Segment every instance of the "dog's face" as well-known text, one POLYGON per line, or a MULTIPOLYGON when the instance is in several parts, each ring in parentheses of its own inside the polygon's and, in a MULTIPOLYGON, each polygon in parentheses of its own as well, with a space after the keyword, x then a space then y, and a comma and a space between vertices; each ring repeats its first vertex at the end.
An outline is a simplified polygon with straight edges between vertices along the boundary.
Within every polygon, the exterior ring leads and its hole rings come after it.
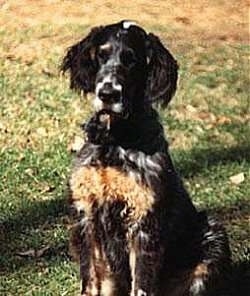
POLYGON ((142 89, 144 89, 147 75, 147 67, 145 41, 146 36, 145 32, 136 27, 129 29, 130 23, 124 22, 122 26, 107 27, 102 33, 103 38, 100 39, 100 43, 96 48, 96 53, 95 58, 98 65, 98 70, 96 74, 95 85, 95 94, 94 105, 97 111, 104 109, 113 111, 115 113, 127 113, 127 111, 133 109, 138 102, 143 98, 143 94, 142 89))
POLYGON ((122 21, 122 22, 102 27, 95 28, 82 40, 70 48, 64 58, 62 66, 63 71, 70 70, 71 88, 79 90, 86 93, 92 92, 96 95, 93 102, 96 111, 105 110, 122 116, 133 112, 143 110, 143 106, 151 104, 151 102, 159 100, 167 105, 174 93, 176 88, 177 76, 177 64, 173 57, 162 44, 158 38, 152 34, 147 34, 143 29, 128 21, 122 21))

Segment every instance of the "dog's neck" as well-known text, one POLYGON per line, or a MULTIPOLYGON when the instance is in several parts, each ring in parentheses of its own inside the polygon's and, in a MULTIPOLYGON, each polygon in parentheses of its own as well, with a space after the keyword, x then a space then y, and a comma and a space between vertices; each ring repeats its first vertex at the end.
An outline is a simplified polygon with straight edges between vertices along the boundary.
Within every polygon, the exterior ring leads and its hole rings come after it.
POLYGON ((125 119, 121 119, 111 122, 110 128, 108 129, 100 122, 98 113, 91 117, 87 124, 84 125, 84 129, 86 133, 89 142, 100 145, 109 145, 120 146, 125 149, 129 149, 141 151, 150 155, 159 152, 167 153, 168 145, 165 139, 163 128, 159 120, 158 112, 151 108, 150 109, 141 113, 134 113, 125 119))

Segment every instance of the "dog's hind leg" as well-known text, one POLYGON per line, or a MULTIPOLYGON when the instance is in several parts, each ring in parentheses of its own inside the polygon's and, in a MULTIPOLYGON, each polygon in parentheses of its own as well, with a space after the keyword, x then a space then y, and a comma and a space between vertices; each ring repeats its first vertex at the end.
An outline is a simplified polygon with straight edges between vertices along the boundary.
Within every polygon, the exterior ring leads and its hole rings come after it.
POLYGON ((224 281, 228 278, 230 274, 231 260, 231 255, 229 247, 228 239, 225 231, 222 225, 214 219, 210 217, 206 218, 208 217, 203 213, 199 213, 205 221, 204 226, 202 233, 201 247, 202 249, 202 257, 200 261, 193 270, 191 274, 189 291, 191 296, 209 295, 213 291, 219 287, 217 286, 222 286, 224 281))

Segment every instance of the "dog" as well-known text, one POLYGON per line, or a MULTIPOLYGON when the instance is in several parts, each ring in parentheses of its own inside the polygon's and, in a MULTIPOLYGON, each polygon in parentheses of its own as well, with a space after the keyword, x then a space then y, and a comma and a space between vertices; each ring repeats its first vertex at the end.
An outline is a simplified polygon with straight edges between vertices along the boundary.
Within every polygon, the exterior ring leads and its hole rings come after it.
POLYGON ((83 128, 88 139, 76 156, 69 181, 69 202, 75 213, 76 222, 72 229, 71 246, 80 262, 81 296, 188 296, 207 295, 224 279, 230 267, 230 250, 226 233, 218 221, 195 208, 174 167, 168 150, 168 146, 155 104, 167 105, 175 93, 178 75, 178 66, 175 59, 157 36, 144 30, 132 21, 122 21, 111 25, 96 27, 83 39, 68 49, 62 63, 62 71, 70 73, 70 88, 85 93, 94 93, 93 103, 95 112, 83 128))

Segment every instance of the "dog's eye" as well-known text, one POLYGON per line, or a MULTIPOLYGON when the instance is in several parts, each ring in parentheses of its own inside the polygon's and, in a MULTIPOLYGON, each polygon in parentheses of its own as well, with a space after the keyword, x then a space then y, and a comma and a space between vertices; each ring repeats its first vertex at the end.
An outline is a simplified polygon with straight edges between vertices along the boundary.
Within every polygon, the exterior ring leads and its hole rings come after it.
POLYGON ((109 51, 104 50, 100 50, 98 55, 101 60, 103 61, 107 61, 109 57, 110 54, 109 51))
POLYGON ((103 61, 107 61, 112 51, 112 46, 109 44, 105 44, 101 46, 100 46, 98 55, 101 60, 103 61))
POLYGON ((133 66, 136 62, 137 60, 135 55, 133 51, 131 50, 127 50, 122 52, 120 57, 121 61, 124 66, 129 67, 133 66))

